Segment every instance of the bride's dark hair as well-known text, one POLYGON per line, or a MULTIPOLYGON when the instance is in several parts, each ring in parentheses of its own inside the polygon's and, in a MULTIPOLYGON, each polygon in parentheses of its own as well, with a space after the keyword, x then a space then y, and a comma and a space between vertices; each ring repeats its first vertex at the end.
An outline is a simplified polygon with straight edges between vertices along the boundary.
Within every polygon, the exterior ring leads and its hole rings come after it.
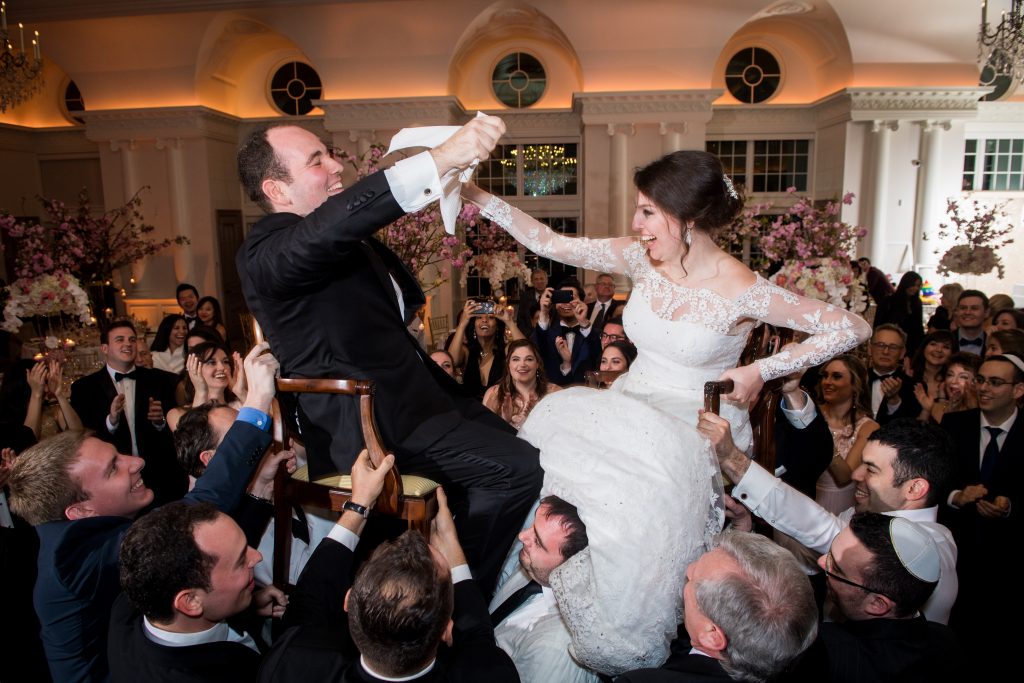
POLYGON ((650 199, 661 209, 679 220, 685 230, 686 224, 692 221, 695 228, 706 232, 710 232, 732 221, 743 208, 743 197, 737 189, 730 190, 719 159, 715 155, 700 151, 677 151, 662 157, 635 172, 634 183, 638 190, 650 199))

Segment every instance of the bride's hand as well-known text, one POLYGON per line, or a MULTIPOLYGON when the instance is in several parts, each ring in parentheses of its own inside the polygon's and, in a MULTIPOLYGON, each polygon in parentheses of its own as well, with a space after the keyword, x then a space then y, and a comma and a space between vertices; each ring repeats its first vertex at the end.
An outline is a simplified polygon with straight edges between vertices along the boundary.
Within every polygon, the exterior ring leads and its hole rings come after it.
POLYGON ((741 403, 750 403, 755 400, 764 384, 759 368, 755 362, 746 366, 728 369, 720 376, 719 381, 730 379, 734 382, 734 388, 732 392, 724 395, 725 400, 741 403))

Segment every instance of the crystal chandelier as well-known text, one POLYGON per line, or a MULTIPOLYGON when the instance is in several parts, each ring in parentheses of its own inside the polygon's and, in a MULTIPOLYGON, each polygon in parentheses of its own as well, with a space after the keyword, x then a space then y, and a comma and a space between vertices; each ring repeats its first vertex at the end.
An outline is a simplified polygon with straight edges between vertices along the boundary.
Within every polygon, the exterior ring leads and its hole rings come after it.
POLYGON ((19 22, 18 27, 20 49, 15 48, 12 41, 13 36, 9 33, 5 2, 0 2, 0 39, 3 49, 0 53, 0 112, 6 112, 9 107, 14 107, 32 96, 42 85, 43 79, 41 74, 43 63, 41 55, 39 32, 35 31, 31 43, 31 52, 26 52, 25 45, 24 26, 19 22))
POLYGON ((996 74, 1010 76, 1024 83, 1024 0, 1011 0, 1011 9, 1002 11, 998 24, 991 30, 987 18, 988 0, 983 0, 981 7, 981 22, 978 39, 979 50, 978 57, 980 66, 990 68, 996 74))

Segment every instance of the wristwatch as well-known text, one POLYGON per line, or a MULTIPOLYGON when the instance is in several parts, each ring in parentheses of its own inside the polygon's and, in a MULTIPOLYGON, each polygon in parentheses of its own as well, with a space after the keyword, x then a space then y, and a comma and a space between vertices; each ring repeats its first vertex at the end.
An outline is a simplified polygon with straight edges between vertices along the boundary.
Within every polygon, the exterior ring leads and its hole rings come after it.
POLYGON ((343 511, 351 511, 361 515, 365 519, 369 517, 370 511, 367 507, 360 505, 349 500, 344 503, 343 507, 343 511))

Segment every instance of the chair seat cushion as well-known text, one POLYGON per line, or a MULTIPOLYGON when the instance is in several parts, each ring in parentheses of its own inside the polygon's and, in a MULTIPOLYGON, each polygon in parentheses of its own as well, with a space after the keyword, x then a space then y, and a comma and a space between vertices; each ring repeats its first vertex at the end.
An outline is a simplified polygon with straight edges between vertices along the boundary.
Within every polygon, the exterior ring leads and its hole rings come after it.
MULTIPOLYGON (((431 493, 438 488, 439 484, 427 478, 415 475, 401 475, 404 496, 417 497, 423 497, 431 493)), ((351 475, 334 474, 317 479, 313 483, 334 488, 351 489, 351 475)), ((301 481, 309 481, 308 466, 299 467, 293 474, 291 478, 301 481)))

